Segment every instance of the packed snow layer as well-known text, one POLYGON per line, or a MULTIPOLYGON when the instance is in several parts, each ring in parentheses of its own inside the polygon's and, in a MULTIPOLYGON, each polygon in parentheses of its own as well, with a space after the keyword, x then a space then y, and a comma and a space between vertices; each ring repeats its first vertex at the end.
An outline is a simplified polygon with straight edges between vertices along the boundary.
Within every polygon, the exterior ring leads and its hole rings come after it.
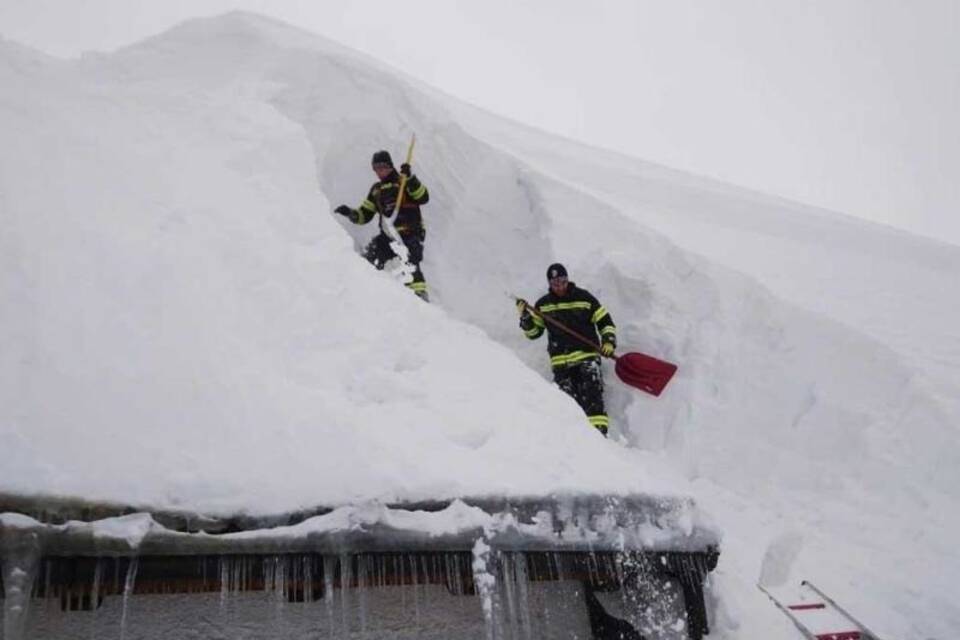
POLYGON ((455 109, 474 134, 523 160, 543 173, 609 205, 666 236, 675 244, 757 279, 778 296, 804 308, 833 319, 886 344, 904 358, 936 401, 953 413, 960 412, 960 306, 957 296, 943 295, 955 287, 954 279, 960 270, 960 247, 911 235, 906 232, 686 174, 615 153, 586 147, 459 104, 455 109))
POLYGON ((251 16, 238 14, 188 24, 126 50, 63 63, 5 44, 2 50, 0 185, 0 338, 14 348, 0 352, 0 492, 69 495, 207 510, 269 512, 323 503, 555 492, 694 492, 727 531, 715 585, 719 637, 793 638, 793 629, 753 586, 757 579, 812 580, 864 615, 881 635, 943 637, 960 625, 953 578, 960 566, 953 542, 960 531, 957 378, 960 304, 945 286, 956 273, 957 250, 734 189, 556 140, 476 113, 392 71, 309 35, 251 16), (555 259, 567 263, 574 281, 597 294, 619 324, 621 345, 680 363, 680 372, 658 400, 607 379, 614 443, 592 434, 575 405, 550 385, 544 344, 523 339, 507 292, 534 298, 544 291, 543 271, 555 259), (415 168, 431 191, 425 271, 435 305, 425 305, 354 255, 373 230, 349 226, 327 212, 339 203, 357 204, 373 179, 368 156, 379 147, 400 155, 413 130, 419 135, 415 168))
POLYGON ((19 513, 0 513, 0 553, 15 563, 25 565, 43 555, 157 555, 318 552, 334 554, 400 550, 470 550, 478 541, 500 550, 535 550, 595 552, 628 550, 702 552, 719 544, 716 532, 690 500, 628 500, 578 496, 559 500, 509 504, 495 501, 472 505, 458 499, 437 510, 395 508, 375 503, 346 505, 294 524, 213 535, 206 532, 180 532, 165 527, 146 512, 91 521, 69 521, 60 525, 46 524, 19 513))
MULTIPOLYGON (((2 492, 65 495, 160 507, 183 507, 215 514, 241 510, 266 513, 374 499, 391 502, 477 495, 674 492, 680 484, 655 459, 604 440, 586 428, 577 405, 475 327, 452 320, 440 307, 424 304, 356 255, 350 238, 329 213, 331 203, 317 186, 314 151, 303 128, 270 104, 284 89, 261 67, 312 77, 318 100, 361 75, 326 57, 308 57, 316 69, 304 68, 280 48, 271 53, 255 33, 229 20, 207 33, 191 28, 117 56, 82 62, 66 70, 4 50, 2 137, 2 339, 2 492)), ((373 118, 381 107, 370 101, 368 119, 329 124, 338 133, 340 171, 354 173, 354 199, 364 196, 359 179, 369 182, 368 151, 383 133, 373 118)), ((347 111, 334 103, 329 115, 347 111)))
MULTIPOLYGON (((670 410, 663 402, 645 403, 645 418, 632 423, 626 437, 641 447, 665 450, 695 480, 697 500, 717 516, 726 537, 716 582, 725 596, 716 613, 729 637, 794 637, 795 630, 753 587, 759 576, 769 585, 814 580, 886 637, 949 637, 960 624, 960 610, 951 604, 960 558, 951 548, 960 528, 957 471, 960 432, 960 298, 952 294, 960 267, 960 248, 840 215, 708 180, 552 136, 457 103, 447 103, 469 131, 550 180, 565 185, 578 207, 613 211, 676 244, 719 291, 715 300, 709 288, 697 306, 688 305, 683 339, 701 348, 718 347, 687 398, 690 420, 670 421, 661 417, 670 410), (762 288, 723 273, 722 265, 762 284, 762 288), (707 257, 711 266, 698 262, 692 255, 707 257)), ((631 249, 643 262, 644 298, 666 286, 644 247, 631 249)))
MULTIPOLYGON (((775 628, 792 638, 792 627, 753 588, 758 576, 770 585, 812 580, 862 616, 883 637, 949 637, 960 624, 960 610, 951 604, 960 558, 951 548, 960 528, 957 471, 960 432, 960 297, 952 294, 960 267, 960 248, 860 220, 741 189, 564 140, 451 101, 451 108, 474 134, 555 182, 566 184, 578 202, 615 212, 664 236, 681 248, 760 282, 742 290, 716 267, 698 266, 723 288, 720 305, 705 301, 686 335, 702 345, 717 341, 716 330, 739 332, 738 343, 721 337, 722 350, 691 400, 692 423, 659 423, 663 402, 649 407, 645 421, 633 424, 627 436, 642 447, 665 448, 695 481, 697 500, 717 516, 726 537, 717 580, 726 600, 716 611, 734 637, 765 637, 775 628)), ((656 274, 645 277, 654 290, 661 282, 656 274)))

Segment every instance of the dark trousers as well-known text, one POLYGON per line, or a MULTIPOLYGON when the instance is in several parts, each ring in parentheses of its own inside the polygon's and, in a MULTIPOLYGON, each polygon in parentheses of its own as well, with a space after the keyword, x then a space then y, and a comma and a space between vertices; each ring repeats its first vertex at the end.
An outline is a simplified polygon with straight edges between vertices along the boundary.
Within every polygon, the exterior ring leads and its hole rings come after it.
MULTIPOLYGON (((406 285, 419 295, 426 298, 426 284, 420 265, 423 258, 423 252, 424 234, 401 234, 401 238, 407 248, 409 257, 409 263, 414 266, 413 281, 406 285)), ((397 256, 391 246, 391 239, 382 231, 371 239, 364 251, 364 257, 379 270, 383 269, 385 264, 397 256)))
POLYGON ((603 396, 603 382, 601 366, 599 358, 593 358, 570 366, 555 368, 553 372, 555 381, 559 387, 576 401, 586 414, 590 423, 606 437, 610 421, 605 412, 603 396))

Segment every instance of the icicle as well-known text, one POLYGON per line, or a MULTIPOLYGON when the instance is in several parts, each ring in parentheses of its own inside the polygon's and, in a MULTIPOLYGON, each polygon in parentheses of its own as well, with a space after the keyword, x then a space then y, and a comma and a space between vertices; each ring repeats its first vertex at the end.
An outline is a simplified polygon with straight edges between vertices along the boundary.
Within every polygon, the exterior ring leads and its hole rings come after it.
POLYGON ((370 584, 369 571, 370 556, 365 554, 357 554, 357 585, 358 607, 358 613, 361 635, 366 634, 367 616, 367 592, 370 584))
POLYGON ((408 558, 410 565, 411 576, 413 588, 414 607, 415 615, 415 625, 419 630, 421 622, 420 599, 420 580, 417 561, 417 554, 410 554, 408 558))
POLYGON ((322 560, 323 566, 324 594, 324 598, 327 603, 332 602, 333 597, 334 581, 335 559, 333 556, 325 555, 322 560))
POLYGON ((229 560, 227 556, 220 555, 219 559, 220 577, 220 610, 221 614, 224 613, 226 606, 227 598, 230 588, 230 581, 229 560))
POLYGON ((421 552, 418 556, 418 567, 421 584, 421 609, 424 614, 424 617, 429 619, 430 606, 434 603, 430 593, 430 585, 432 585, 430 557, 428 552, 421 552))
POLYGON ((290 557, 285 555, 283 556, 277 556, 276 560, 274 576, 274 582, 275 598, 277 605, 277 611, 281 616, 286 604, 288 583, 288 576, 290 568, 290 557))
POLYGON ((237 593, 238 595, 248 589, 247 582, 249 580, 252 573, 253 558, 249 558, 245 556, 240 556, 237 560, 237 593))
POLYGON ((408 597, 406 586, 408 583, 406 577, 403 555, 399 553, 393 557, 394 567, 394 574, 396 577, 397 582, 400 587, 401 604, 403 611, 407 610, 408 605, 407 600, 407 595, 408 597))
POLYGON ((130 560, 124 585, 122 604, 120 640, 124 640, 125 636, 127 618, 128 612, 129 600, 134 588, 139 562, 139 557, 134 557, 130 560))
POLYGON ((500 570, 501 568, 499 585, 506 601, 507 606, 505 611, 509 632, 509 637, 514 638, 518 637, 517 620, 517 612, 514 590, 515 579, 513 565, 513 554, 509 552, 505 552, 500 554, 501 561, 500 570))
POLYGON ((287 581, 288 556, 275 556, 274 588, 275 596, 280 600, 284 600, 287 581))
POLYGON ((463 596, 463 591, 462 581, 459 569, 459 556, 455 553, 446 553, 445 558, 446 570, 447 578, 451 593, 456 596, 463 596))
POLYGON ((518 606, 521 616, 521 623, 525 640, 529 640, 533 637, 530 613, 529 592, 529 572, 526 554, 519 552, 515 554, 515 573, 517 581, 519 598, 518 606))
POLYGON ((238 594, 247 589, 248 567, 252 560, 241 556, 236 561, 238 566, 237 567, 236 593, 238 594))
POLYGON ((340 554, 340 585, 342 630, 344 635, 349 635, 350 626, 348 617, 350 596, 349 593, 353 580, 352 561, 350 556, 346 554, 340 554))
POLYGON ((5 592, 3 626, 3 637, 7 640, 21 640, 26 626, 30 597, 40 560, 40 548, 38 535, 33 532, 24 532, 13 529, 4 531, 0 528, 0 550, 2 550, 2 564, 0 570, 5 592))
POLYGON ((335 627, 333 613, 334 583, 334 573, 336 560, 334 556, 324 555, 322 559, 324 605, 327 619, 326 625, 330 638, 334 637, 335 627))
POLYGON ((304 555, 288 556, 288 568, 289 572, 287 577, 286 592, 287 600, 291 602, 307 601, 306 595, 301 592, 305 588, 303 571, 304 563, 304 555), (298 594, 298 590, 302 596, 298 594))
POLYGON ((274 588, 274 578, 275 558, 270 556, 264 556, 261 560, 263 575, 263 584, 265 593, 269 594, 274 588))
POLYGON ((313 601, 313 558, 309 555, 304 555, 302 558, 302 574, 303 596, 303 602, 308 603, 313 601))
POLYGON ((90 599, 91 611, 93 612, 90 617, 90 638, 96 638, 96 623, 100 594, 103 564, 103 559, 97 558, 95 566, 93 580, 91 588, 90 599))
POLYGON ((462 596, 467 595, 469 582, 465 574, 465 565, 464 567, 462 554, 456 553, 452 555, 453 572, 456 585, 456 594, 462 596))
POLYGON ((467 595, 468 582, 464 572, 466 571, 463 562, 463 558, 461 553, 456 553, 452 555, 453 569, 457 587, 456 591, 458 595, 462 596, 467 595))

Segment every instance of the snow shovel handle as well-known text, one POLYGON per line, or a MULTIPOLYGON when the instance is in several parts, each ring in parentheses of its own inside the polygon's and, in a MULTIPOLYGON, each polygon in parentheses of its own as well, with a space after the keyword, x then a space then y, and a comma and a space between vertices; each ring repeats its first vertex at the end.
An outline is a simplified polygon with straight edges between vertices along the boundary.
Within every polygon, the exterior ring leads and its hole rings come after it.
MULTIPOLYGON (((404 198, 406 185, 408 177, 404 174, 401 173, 401 177, 399 187, 399 191, 393 213, 390 218, 392 218, 397 214, 404 198)), ((413 133, 406 155, 405 164, 409 165, 411 163, 416 137, 413 133)))
POLYGON ((608 356, 603 355, 600 345, 593 340, 568 327, 562 323, 540 312, 534 307, 521 298, 514 297, 517 302, 523 302, 527 310, 537 317, 576 338, 596 351, 603 357, 607 357, 614 360, 618 360, 618 356, 612 354, 608 356))

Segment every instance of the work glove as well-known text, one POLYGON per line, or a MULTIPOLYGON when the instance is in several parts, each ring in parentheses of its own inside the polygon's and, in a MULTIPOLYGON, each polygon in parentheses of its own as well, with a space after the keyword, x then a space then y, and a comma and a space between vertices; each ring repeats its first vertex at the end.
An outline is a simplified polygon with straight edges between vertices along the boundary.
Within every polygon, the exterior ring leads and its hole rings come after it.
POLYGON ((409 178, 412 174, 411 171, 411 167, 409 163, 402 163, 400 169, 400 173, 409 178))
POLYGON ((614 353, 615 349, 614 345, 609 342, 604 342, 601 347, 601 352, 603 356, 608 357, 612 357, 614 353))
POLYGON ((352 209, 345 205, 339 205, 335 210, 335 212, 341 215, 346 217, 350 217, 352 213, 352 209))
POLYGON ((516 303, 516 307, 520 315, 521 326, 525 326, 533 321, 533 315, 529 303, 522 299, 518 299, 516 303))

